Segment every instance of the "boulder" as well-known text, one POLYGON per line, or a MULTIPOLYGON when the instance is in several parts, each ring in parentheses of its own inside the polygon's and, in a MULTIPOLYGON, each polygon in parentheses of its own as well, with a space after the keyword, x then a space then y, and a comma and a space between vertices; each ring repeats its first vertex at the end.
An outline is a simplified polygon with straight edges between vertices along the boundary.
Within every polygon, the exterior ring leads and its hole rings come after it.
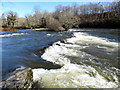
POLYGON ((2 81, 1 83, 0 81, 0 88, 13 88, 20 89, 25 88, 26 89, 34 87, 33 86, 33 73, 31 68, 26 68, 22 69, 18 69, 16 70, 12 73, 10 75, 7 79, 2 81))

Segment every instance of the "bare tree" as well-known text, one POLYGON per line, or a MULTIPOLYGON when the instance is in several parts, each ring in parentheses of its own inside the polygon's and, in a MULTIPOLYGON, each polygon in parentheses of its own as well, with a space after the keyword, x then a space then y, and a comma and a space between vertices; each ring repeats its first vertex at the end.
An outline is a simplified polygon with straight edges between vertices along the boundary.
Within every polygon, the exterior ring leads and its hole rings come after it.
POLYGON ((9 27, 13 28, 15 24, 17 21, 17 13, 12 11, 8 11, 10 12, 4 13, 2 15, 3 25, 7 25, 5 26, 9 27))
POLYGON ((54 31, 60 30, 64 30, 64 28, 62 28, 59 22, 51 16, 49 17, 48 18, 46 23, 46 27, 47 27, 51 30, 56 30, 54 31))
POLYGON ((30 19, 31 15, 27 14, 26 16, 25 14, 26 22, 26 26, 31 28, 31 20, 30 19))

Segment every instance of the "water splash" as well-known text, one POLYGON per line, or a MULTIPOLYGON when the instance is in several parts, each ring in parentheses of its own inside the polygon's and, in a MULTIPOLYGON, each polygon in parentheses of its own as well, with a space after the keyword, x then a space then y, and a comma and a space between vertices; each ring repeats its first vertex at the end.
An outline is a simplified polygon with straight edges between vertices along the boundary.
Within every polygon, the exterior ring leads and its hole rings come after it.
POLYGON ((15 33, 11 34, 6 34, 0 35, 0 37, 8 37, 20 35, 26 35, 26 33, 15 33))
MULTIPOLYGON (((45 88, 116 88, 119 86, 119 82, 118 77, 114 71, 110 71, 112 70, 110 59, 103 59, 93 55, 95 54, 89 53, 88 54, 89 48, 90 48, 94 49, 96 54, 101 50, 100 52, 105 53, 111 52, 111 54, 117 52, 118 47, 118 43, 116 42, 112 42, 107 39, 93 36, 83 33, 77 33, 79 32, 75 33, 73 38, 66 39, 63 43, 59 41, 55 43, 51 46, 45 50, 45 52, 42 56, 42 58, 46 60, 60 65, 63 66, 61 69, 50 70, 40 69, 33 69, 33 77, 34 81, 38 81, 40 86, 40 87, 45 88), (87 51, 87 52, 85 51, 86 49, 87 51)), ((107 56, 110 58, 109 55, 107 56)))
POLYGON ((53 70, 37 69, 33 69, 33 76, 34 81, 39 81, 39 85, 43 88, 114 88, 118 87, 118 82, 116 77, 114 77, 116 81, 116 82, 109 81, 102 76, 93 68, 89 66, 81 65, 71 64, 67 64, 65 65, 60 69, 53 70))

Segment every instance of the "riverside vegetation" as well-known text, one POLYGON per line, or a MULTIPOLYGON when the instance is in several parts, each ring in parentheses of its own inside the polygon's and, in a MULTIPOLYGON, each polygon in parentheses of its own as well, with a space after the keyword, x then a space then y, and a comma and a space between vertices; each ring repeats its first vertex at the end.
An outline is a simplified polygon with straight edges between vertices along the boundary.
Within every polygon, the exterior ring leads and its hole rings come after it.
POLYGON ((3 13, 1 18, 2 22, 2 26, 3 30, 23 29, 27 29, 44 28, 48 28, 51 30, 67 30, 70 28, 106 28, 120 28, 120 1, 118 2, 100 3, 92 3, 84 5, 73 4, 72 6, 64 6, 60 5, 56 7, 56 9, 54 12, 42 11, 37 8, 39 7, 35 7, 34 10, 34 14, 28 14, 23 18, 19 18, 16 12, 10 11, 3 13))

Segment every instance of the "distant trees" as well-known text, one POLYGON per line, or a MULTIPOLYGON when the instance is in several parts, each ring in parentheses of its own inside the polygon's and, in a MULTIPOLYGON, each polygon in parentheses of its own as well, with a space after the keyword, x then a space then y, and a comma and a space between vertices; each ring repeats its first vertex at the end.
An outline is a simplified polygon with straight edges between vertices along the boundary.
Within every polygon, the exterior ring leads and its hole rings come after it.
POLYGON ((105 3, 91 4, 92 3, 85 5, 81 5, 78 9, 80 10, 77 10, 81 13, 79 14, 80 20, 79 27, 89 27, 96 28, 94 27, 102 28, 100 27, 105 28, 110 28, 108 27, 115 28, 120 28, 119 23, 120 25, 120 18, 119 20, 120 15, 119 6, 120 1, 118 2, 105 3))
POLYGON ((120 1, 116 3, 114 3, 116 4, 112 6, 113 11, 115 11, 115 16, 118 16, 116 17, 120 19, 120 1))
POLYGON ((49 16, 46 21, 46 27, 50 29, 51 30, 56 30, 54 31, 60 30, 64 30, 64 28, 60 25, 59 21, 55 19, 51 16, 49 16))
POLYGON ((32 26, 33 20, 32 15, 27 14, 26 16, 25 14, 25 20, 26 18, 25 25, 26 27, 31 28, 32 26))
MULTIPOLYGON (((35 7, 34 9, 34 13, 33 14, 29 14, 25 15, 24 22, 18 22, 20 24, 18 24, 19 26, 17 27, 24 26, 23 28, 48 28, 52 30, 61 30, 59 29, 65 30, 63 29, 69 30, 67 29, 72 28, 93 27, 91 28, 97 27, 101 27, 103 28, 108 27, 112 27, 116 28, 117 26, 119 29, 120 19, 120 0, 119 2, 103 3, 91 3, 84 5, 73 4, 72 6, 66 6, 58 5, 55 10, 54 12, 42 11, 41 11, 39 7, 35 7)), ((15 24, 17 23, 17 13, 11 11, 7 13, 3 13, 2 18, 3 21, 2 26, 5 27, 9 27, 14 28, 15 24)))
POLYGON ((80 21, 79 17, 76 15, 75 14, 75 8, 73 11, 73 8, 69 6, 62 6, 60 5, 56 7, 56 11, 53 13, 53 17, 59 21, 60 23, 66 30, 73 27, 78 27, 78 24, 80 21))
POLYGON ((25 16, 26 20, 26 26, 30 28, 37 28, 44 27, 45 29, 45 27, 50 29, 53 30, 57 30, 62 29, 63 31, 63 28, 62 28, 60 23, 59 23, 57 19, 56 19, 51 15, 53 14, 46 11, 41 12, 38 10, 36 11, 35 12, 33 15, 27 15, 25 16))
POLYGON ((3 26, 3 27, 7 27, 14 28, 14 26, 17 21, 17 13, 15 12, 10 11, 6 13, 4 13, 2 14, 3 26))
POLYGON ((49 13, 47 12, 42 12, 42 13, 39 11, 34 11, 36 12, 32 15, 29 14, 25 15, 26 21, 26 26, 30 28, 35 28, 46 27, 46 20, 49 15, 49 13))

